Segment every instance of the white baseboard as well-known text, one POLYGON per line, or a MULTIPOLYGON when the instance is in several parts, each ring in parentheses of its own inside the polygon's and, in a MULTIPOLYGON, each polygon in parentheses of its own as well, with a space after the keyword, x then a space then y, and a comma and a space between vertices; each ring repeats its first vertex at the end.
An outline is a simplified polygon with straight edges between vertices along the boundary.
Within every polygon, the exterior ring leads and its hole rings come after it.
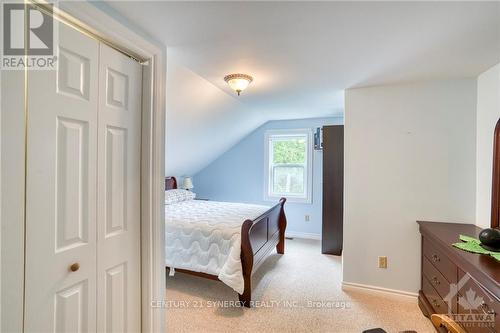
POLYGON ((355 283, 347 282, 342 281, 342 290, 363 290, 369 292, 375 293, 395 296, 399 297, 403 297, 416 300, 419 294, 410 292, 392 289, 374 286, 355 283))
POLYGON ((285 233, 285 237, 296 238, 306 239, 321 240, 321 235, 319 234, 312 233, 294 232, 293 231, 291 232, 286 231, 285 233))

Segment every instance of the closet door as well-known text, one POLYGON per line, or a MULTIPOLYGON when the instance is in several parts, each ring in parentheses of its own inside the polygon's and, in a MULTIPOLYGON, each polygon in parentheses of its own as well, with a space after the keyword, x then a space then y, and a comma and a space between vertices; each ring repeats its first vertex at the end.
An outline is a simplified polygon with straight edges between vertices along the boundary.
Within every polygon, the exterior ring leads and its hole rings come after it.
POLYGON ((25 332, 79 332, 96 331, 96 190, 98 83, 98 42, 61 23, 59 27, 58 61, 57 70, 28 70, 27 184, 26 198, 25 325, 25 332))
POLYGON ((98 198, 97 291, 98 298, 97 311, 97 332, 139 332, 141 328, 140 317, 141 313, 140 280, 141 275, 140 252, 140 154, 141 132, 141 98, 142 74, 141 65, 135 61, 101 43, 100 45, 98 139, 98 198))

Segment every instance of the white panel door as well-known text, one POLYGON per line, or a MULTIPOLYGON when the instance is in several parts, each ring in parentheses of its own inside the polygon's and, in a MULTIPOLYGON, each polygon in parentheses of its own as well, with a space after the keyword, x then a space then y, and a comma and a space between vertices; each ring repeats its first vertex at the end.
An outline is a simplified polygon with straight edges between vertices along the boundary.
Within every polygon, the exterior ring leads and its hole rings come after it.
POLYGON ((38 70, 28 71, 28 106, 26 219, 25 304, 25 332, 87 332, 96 330, 96 184, 97 148, 98 72, 99 43, 61 23, 59 27, 58 62, 57 70, 45 71, 38 70), (80 267, 75 271, 71 271, 70 266, 76 263, 80 267))
POLYGON ((141 301, 140 222, 140 170, 141 118, 141 90, 142 72, 140 64, 109 47, 101 43, 100 48, 99 83, 98 146, 98 175, 97 272, 97 328, 98 332, 139 332, 141 328, 141 301))

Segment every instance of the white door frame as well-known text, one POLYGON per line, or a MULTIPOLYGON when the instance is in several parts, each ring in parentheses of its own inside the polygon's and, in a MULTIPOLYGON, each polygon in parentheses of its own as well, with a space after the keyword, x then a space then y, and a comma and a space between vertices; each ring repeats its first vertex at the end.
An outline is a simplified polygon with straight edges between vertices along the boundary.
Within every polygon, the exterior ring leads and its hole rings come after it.
MULTIPOLYGON (((128 24, 111 9, 107 5, 98 3, 93 4, 86 1, 60 1, 55 12, 59 16, 103 40, 111 43, 127 53, 138 56, 145 61, 143 72, 143 91, 141 169, 141 254, 142 276, 142 332, 163 332, 165 324, 164 319, 164 309, 151 307, 154 301, 161 300, 165 297, 164 224, 164 187, 165 139, 166 51, 165 47, 144 36, 141 31, 128 24)), ((42 5, 48 2, 42 1, 32 1, 42 5)))

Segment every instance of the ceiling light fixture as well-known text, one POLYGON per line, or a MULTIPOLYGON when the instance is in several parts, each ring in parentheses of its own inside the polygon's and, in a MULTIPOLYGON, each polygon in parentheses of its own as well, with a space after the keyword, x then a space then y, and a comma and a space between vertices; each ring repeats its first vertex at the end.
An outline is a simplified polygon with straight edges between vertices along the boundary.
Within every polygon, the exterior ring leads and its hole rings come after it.
POLYGON ((247 88, 249 84, 253 81, 253 79, 250 75, 244 74, 230 74, 226 76, 225 75, 224 79, 232 89, 236 91, 238 95, 239 96, 241 92, 247 88))

